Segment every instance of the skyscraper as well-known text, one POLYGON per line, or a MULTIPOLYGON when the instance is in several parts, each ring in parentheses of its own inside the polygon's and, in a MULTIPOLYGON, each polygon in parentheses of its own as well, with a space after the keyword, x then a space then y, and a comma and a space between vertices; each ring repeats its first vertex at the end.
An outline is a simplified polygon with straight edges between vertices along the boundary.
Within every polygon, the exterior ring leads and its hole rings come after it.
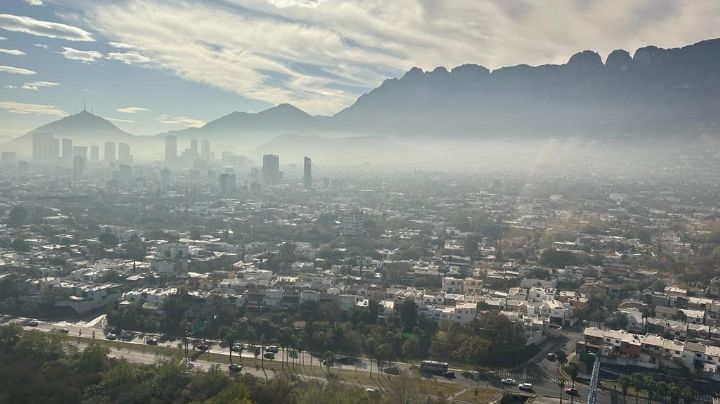
POLYGON ((119 143, 118 148, 118 159, 119 161, 124 163, 128 163, 132 161, 132 156, 130 153, 130 148, 128 144, 126 143, 119 143))
POLYGON ((72 139, 67 138, 63 138, 61 142, 62 155, 62 159, 64 163, 69 165, 72 163, 73 153, 73 143, 72 139))
POLYGON ((165 163, 172 163, 176 162, 177 158, 177 137, 172 135, 167 135, 165 138, 165 163))
POLYGON ((275 185, 280 182, 279 159, 279 155, 267 154, 263 156, 263 164, 261 172, 261 179, 263 184, 268 185, 275 185))
POLYGON ((115 144, 116 143, 112 142, 107 141, 109 142, 105 142, 104 149, 104 160, 108 162, 114 162, 116 159, 115 144))
POLYGON ((87 162, 88 156, 88 150, 87 146, 73 146, 73 158, 76 156, 82 156, 87 162))
POLYGON ((312 187, 312 162, 311 158, 307 157, 304 157, 304 172, 303 181, 304 187, 308 188, 312 187))
POLYGON ((205 139, 201 141, 201 158, 204 160, 210 160, 212 159, 212 155, 211 148, 209 140, 205 139))
POLYGON ((91 145, 90 150, 90 161, 93 162, 98 162, 99 160, 99 146, 97 145, 91 145))
POLYGON ((219 184, 219 188, 220 194, 225 195, 231 194, 235 191, 236 179, 235 174, 223 173, 218 176, 219 184))
POLYGON ((48 133, 33 133, 33 160, 38 162, 47 163, 52 163, 56 162, 59 156, 59 140, 54 138, 52 134, 48 133))
POLYGON ((81 155, 75 155, 73 158, 73 178, 78 179, 84 177, 86 170, 86 158, 81 155))

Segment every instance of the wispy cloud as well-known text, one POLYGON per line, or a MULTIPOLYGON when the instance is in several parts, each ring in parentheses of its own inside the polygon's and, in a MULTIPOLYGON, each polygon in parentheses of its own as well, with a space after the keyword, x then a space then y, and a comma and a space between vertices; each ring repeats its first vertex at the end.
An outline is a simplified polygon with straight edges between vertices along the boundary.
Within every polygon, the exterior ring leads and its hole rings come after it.
POLYGON ((33 71, 28 69, 27 69, 9 66, 0 66, 0 72, 15 74, 24 75, 34 75, 37 73, 33 71))
POLYGON ((26 53, 19 50, 10 49, 6 49, 0 48, 0 53, 8 54, 10 55, 19 56, 26 55, 26 53))
POLYGON ((102 53, 95 51, 84 51, 71 48, 67 47, 63 47, 63 52, 59 52, 67 59, 81 61, 85 63, 91 63, 103 57, 102 53))
POLYGON ((8 38, 0 36, 0 40, 5 40, 8 38))
POLYGON ((150 62, 150 59, 146 57, 135 52, 128 52, 122 53, 116 52, 112 52, 108 54, 107 59, 120 61, 126 64, 142 64, 150 62))
POLYGON ((42 0, 24 0, 26 3, 32 6, 43 6, 44 4, 42 0))
POLYGON ((199 127, 205 125, 206 122, 201 120, 196 119, 185 116, 178 116, 161 115, 156 120, 164 124, 181 125, 187 127, 199 127))
POLYGON ((122 49, 137 49, 137 47, 130 44, 128 44, 120 42, 114 42, 110 41, 112 42, 108 42, 108 46, 109 45, 115 48, 122 49))
POLYGON ((49 49, 49 46, 45 44, 37 43, 36 42, 33 46, 40 48, 47 49, 49 49))
POLYGON ((148 111, 148 109, 142 107, 130 106, 128 107, 118 108, 116 111, 123 113, 127 113, 132 114, 145 111, 148 111))
POLYGON ((32 82, 24 83, 21 88, 23 89, 36 91, 42 88, 50 88, 55 87, 60 85, 59 83, 46 81, 35 81, 37 82, 32 82))
POLYGON ((63 116, 66 114, 56 107, 51 105, 36 104, 32 104, 13 101, 0 101, 0 109, 5 110, 12 113, 21 114, 50 115, 63 116))
POLYGON ((92 34, 80 28, 60 23, 40 20, 25 16, 19 16, 8 14, 0 14, 0 29, 11 31, 52 38, 57 38, 72 41, 94 41, 92 34))
POLYGON ((111 121, 125 123, 136 123, 136 121, 132 120, 123 119, 113 118, 105 118, 111 121))

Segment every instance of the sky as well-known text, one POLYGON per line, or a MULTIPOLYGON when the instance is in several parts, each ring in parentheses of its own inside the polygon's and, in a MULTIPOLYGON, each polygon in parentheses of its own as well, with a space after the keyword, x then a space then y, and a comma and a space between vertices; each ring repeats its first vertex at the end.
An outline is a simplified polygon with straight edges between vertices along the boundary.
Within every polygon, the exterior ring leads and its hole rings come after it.
POLYGON ((1 0, 0 5, 0 138, 16 137, 44 124, 86 108, 133 134, 144 135, 199 125, 235 111, 257 112, 280 103, 290 103, 312 114, 330 115, 352 104, 357 97, 416 66, 426 70, 475 62, 491 69, 518 64, 565 63, 572 54, 590 48, 605 57, 614 49, 634 50, 643 46, 677 47, 720 36, 720 3, 715 0, 391 0, 1 0))

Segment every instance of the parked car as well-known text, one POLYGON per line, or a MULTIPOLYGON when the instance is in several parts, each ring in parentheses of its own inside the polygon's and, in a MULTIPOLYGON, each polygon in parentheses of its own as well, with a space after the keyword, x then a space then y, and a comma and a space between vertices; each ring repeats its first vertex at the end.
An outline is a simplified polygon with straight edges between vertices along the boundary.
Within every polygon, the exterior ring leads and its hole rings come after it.
POLYGON ((501 383, 507 385, 517 385, 517 381, 511 378, 505 378, 501 380, 501 383))
POLYGON ((69 329, 65 328, 61 329, 59 331, 64 334, 69 334, 69 329))
POLYGON ((146 344, 151 345, 158 345, 158 340, 155 338, 147 338, 145 341, 146 344))
POLYGON ((243 348, 243 345, 238 343, 232 345, 231 350, 235 352, 241 352, 243 348))
POLYGON ((265 352, 263 356, 266 359, 271 359, 271 360, 275 359, 275 354, 272 352, 265 352))
POLYGON ((356 358, 350 357, 339 357, 336 361, 337 363, 345 365, 353 365, 359 362, 360 361, 356 358))
POLYGON ((290 350, 288 354, 290 358, 295 359, 297 359, 299 355, 297 350, 290 350))
POLYGON ((383 372, 389 374, 394 375, 398 375, 400 374, 400 370, 399 367, 392 365, 383 368, 383 372))
POLYGON ((546 358, 551 361, 555 361, 557 359, 557 355, 556 354, 551 352, 546 355, 546 358))
POLYGON ((32 327, 37 327, 39 324, 40 323, 36 320, 31 320, 27 321, 26 325, 32 327))
POLYGON ((106 339, 109 340, 115 340, 117 339, 117 335, 112 333, 110 333, 106 335, 106 339))
POLYGON ((233 363, 228 366, 229 371, 232 372, 238 372, 242 371, 243 367, 241 365, 233 363))
POLYGON ((456 376, 454 372, 455 371, 447 371, 442 374, 443 377, 450 378, 455 378, 456 376))
POLYGON ((265 349, 266 352, 270 352, 276 354, 279 352, 279 348, 276 346, 274 346, 270 345, 272 346, 267 346, 265 349))
POLYGON ((575 388, 573 387, 569 387, 571 388, 566 388, 565 391, 566 394, 574 396, 578 395, 578 390, 575 388))
POLYGON ((209 350, 209 346, 205 344, 201 344, 197 346, 196 345, 196 349, 198 349, 200 351, 205 352, 209 350))
POLYGON ((529 383, 520 383, 518 386, 519 389, 525 391, 532 391, 533 389, 533 385, 529 383))

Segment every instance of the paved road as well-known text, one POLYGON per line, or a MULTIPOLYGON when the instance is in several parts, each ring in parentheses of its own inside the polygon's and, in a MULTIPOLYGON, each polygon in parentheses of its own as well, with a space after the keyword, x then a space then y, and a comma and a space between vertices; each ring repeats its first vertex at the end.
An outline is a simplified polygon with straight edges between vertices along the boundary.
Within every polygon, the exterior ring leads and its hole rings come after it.
MULTIPOLYGON (((510 386, 499 383, 502 378, 513 378, 519 383, 533 383, 533 394, 560 398, 560 389, 556 382, 560 377, 559 368, 560 364, 556 361, 550 361, 545 358, 547 353, 562 350, 568 353, 573 351, 577 342, 582 336, 578 333, 568 333, 555 344, 546 344, 543 350, 525 364, 515 369, 482 374, 471 372, 470 377, 464 377, 461 369, 455 369, 456 379, 449 380, 441 377, 436 379, 445 382, 453 382, 469 388, 476 386, 491 387, 504 391, 519 392, 518 386, 510 386)), ((38 327, 23 326, 27 329, 34 329, 47 332, 66 329, 69 335, 106 340, 103 330, 105 319, 101 316, 91 321, 71 323, 65 322, 50 322, 38 321, 38 327)), ((150 352, 145 353, 135 349, 123 349, 119 351, 113 350, 112 355, 124 357, 134 362, 151 364, 168 359, 150 352)), ((357 365, 348 365, 336 364, 336 368, 358 371, 368 371, 377 372, 377 363, 366 358, 360 358, 357 365)), ((296 362, 308 365, 319 365, 321 360, 304 351, 296 362)), ((587 386, 577 383, 578 395, 572 399, 577 403, 584 403, 587 398, 587 386)), ((245 367, 245 371, 259 377, 272 377, 274 372, 245 367)), ((226 355, 229 349, 220 347, 218 343, 209 343, 209 352, 226 355)), ((598 404, 613 404, 610 394, 601 391, 598 396, 598 404)), ((206 370, 216 363, 202 360, 194 360, 194 366, 199 369, 206 370)), ((0 324, 16 322, 23 323, 26 319, 0 315, 0 324)), ((127 344, 145 345, 145 336, 139 335, 134 339, 120 342, 127 344)), ((413 364, 398 362, 391 363, 403 370, 409 369, 413 364)), ((177 348, 180 341, 161 344, 163 346, 177 348)), ((243 351, 242 358, 255 358, 251 352, 243 351)), ((276 356, 276 360, 283 358, 283 351, 276 356)), ((563 393, 563 399, 569 401, 570 397, 563 393)))

